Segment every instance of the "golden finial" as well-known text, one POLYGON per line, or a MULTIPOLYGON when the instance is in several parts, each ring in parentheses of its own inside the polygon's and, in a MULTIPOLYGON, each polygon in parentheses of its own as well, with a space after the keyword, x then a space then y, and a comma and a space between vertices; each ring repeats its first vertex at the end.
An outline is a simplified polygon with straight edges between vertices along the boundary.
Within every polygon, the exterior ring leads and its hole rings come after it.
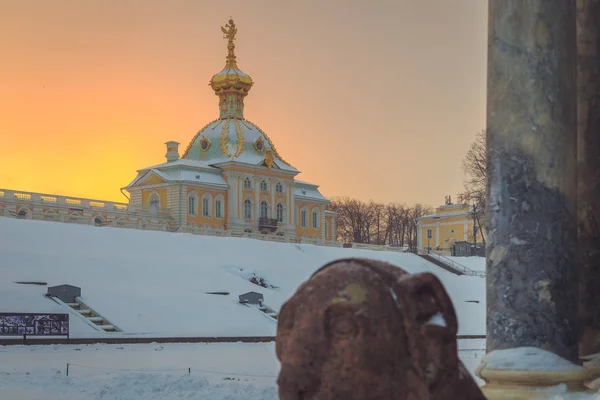
POLYGON ((234 22, 231 17, 229 21, 225 26, 220 28, 224 34, 224 39, 228 40, 228 46, 227 67, 237 67, 235 59, 236 59, 234 52, 235 46, 234 42, 236 33, 237 33, 237 29, 234 22))

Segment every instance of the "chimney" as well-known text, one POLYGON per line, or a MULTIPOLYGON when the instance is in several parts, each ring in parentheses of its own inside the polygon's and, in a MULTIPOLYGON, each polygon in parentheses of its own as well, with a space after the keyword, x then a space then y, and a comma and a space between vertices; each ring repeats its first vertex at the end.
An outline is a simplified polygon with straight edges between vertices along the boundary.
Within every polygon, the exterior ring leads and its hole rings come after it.
POLYGON ((175 141, 169 141, 165 143, 165 144, 167 148, 167 152, 165 156, 166 156, 167 162, 171 162, 175 161, 179 159, 179 155, 178 148, 180 143, 175 141))

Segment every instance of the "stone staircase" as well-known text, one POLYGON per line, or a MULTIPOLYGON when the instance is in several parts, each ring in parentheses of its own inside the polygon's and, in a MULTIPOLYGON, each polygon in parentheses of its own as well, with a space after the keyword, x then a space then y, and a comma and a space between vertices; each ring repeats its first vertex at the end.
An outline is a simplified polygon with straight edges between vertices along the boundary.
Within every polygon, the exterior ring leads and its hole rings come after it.
POLYGON ((83 300, 79 297, 75 298, 75 302, 66 303, 55 297, 49 297, 54 301, 69 309, 73 313, 80 316, 80 318, 86 321, 88 325, 101 332, 121 332, 121 330, 93 309, 83 302, 83 300))
POLYGON ((261 312, 263 316, 269 320, 274 323, 277 323, 278 317, 278 312, 267 306, 263 303, 262 305, 254 304, 243 304, 248 307, 253 308, 261 312))
POLYGON ((438 258, 427 254, 419 254, 419 256, 429 262, 434 264, 439 267, 447 271, 460 276, 461 275, 465 275, 465 273, 459 269, 456 268, 447 263, 444 262, 438 258))
POLYGON ((76 298, 76 303, 64 303, 69 307, 84 317, 90 322, 91 322, 98 328, 103 331, 108 332, 121 332, 117 327, 84 303, 80 298, 76 298))

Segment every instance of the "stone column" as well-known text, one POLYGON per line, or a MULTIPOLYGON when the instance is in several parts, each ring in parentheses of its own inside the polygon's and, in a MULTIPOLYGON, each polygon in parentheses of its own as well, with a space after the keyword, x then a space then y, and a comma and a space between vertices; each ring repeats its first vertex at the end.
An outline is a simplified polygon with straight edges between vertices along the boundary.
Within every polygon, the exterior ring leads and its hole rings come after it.
POLYGON ((487 351, 530 346, 546 350, 573 362, 577 361, 577 320, 576 215, 576 83, 575 0, 489 0, 487 104, 487 230, 487 351))
POLYGON ((580 356, 600 352, 600 56, 598 52, 600 29, 600 0, 595 0, 577 1, 577 17, 578 87, 578 204, 580 299, 579 307, 580 323, 580 356))

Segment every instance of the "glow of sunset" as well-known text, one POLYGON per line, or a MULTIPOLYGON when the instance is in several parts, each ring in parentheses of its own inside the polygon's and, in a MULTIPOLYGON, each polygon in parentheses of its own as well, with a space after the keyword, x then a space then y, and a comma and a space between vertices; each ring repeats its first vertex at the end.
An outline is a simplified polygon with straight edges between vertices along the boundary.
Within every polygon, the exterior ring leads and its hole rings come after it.
POLYGON ((485 127, 485 99, 487 2, 479 0, 303 0, 257 1, 69 0, 0 0, 0 188, 119 201, 127 201, 118 190, 136 177, 136 170, 164 162, 166 140, 180 141, 180 154, 198 130, 218 116, 217 98, 208 85, 210 77, 223 68, 227 51, 220 27, 232 16, 237 26, 236 52, 239 68, 251 75, 255 84, 245 101, 245 117, 266 131, 283 157, 303 172, 297 178, 318 184, 327 197, 344 196, 387 202, 441 204, 445 195, 460 192, 464 176, 460 164, 476 132, 485 127))

